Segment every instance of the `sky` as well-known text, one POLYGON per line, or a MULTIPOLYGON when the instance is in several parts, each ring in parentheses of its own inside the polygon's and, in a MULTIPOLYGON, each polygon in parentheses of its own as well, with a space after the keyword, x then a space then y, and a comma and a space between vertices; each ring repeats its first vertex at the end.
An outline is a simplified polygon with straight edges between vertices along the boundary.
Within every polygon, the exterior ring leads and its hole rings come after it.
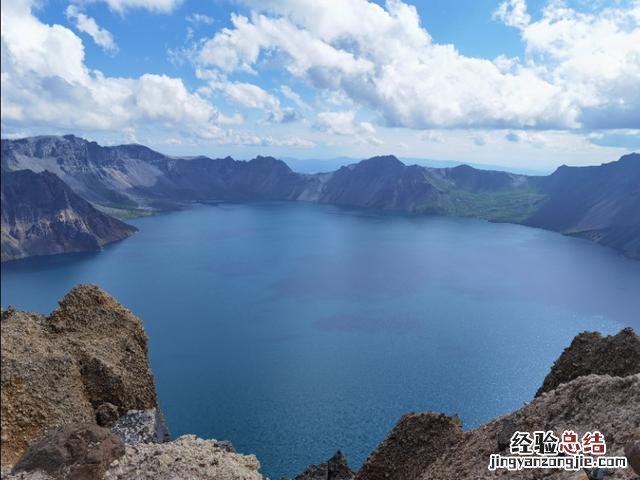
POLYGON ((3 138, 72 133, 105 144, 142 143, 167 154, 251 157, 262 155, 300 159, 361 158, 384 154, 548 171, 562 164, 589 165, 612 161, 631 151, 640 151, 640 0, 435 0, 411 1, 321 0, 2 0, 1 128, 3 138))

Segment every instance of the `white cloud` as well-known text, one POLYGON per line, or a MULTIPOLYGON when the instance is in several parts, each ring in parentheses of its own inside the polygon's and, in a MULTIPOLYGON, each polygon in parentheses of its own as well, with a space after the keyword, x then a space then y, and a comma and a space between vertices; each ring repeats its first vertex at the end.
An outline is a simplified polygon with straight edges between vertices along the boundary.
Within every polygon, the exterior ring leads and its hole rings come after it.
POLYGON ((286 85, 282 85, 280 89, 282 95, 290 100, 297 106, 301 109, 308 109, 311 107, 307 103, 303 101, 299 94, 293 91, 290 87, 286 85))
POLYGON ((544 8, 542 18, 521 27, 521 34, 531 61, 546 68, 540 67, 540 74, 563 90, 568 101, 576 105, 580 112, 578 118, 581 126, 588 128, 637 128, 640 124, 640 38, 640 2, 634 0, 629 7, 606 8, 592 13, 581 13, 565 6, 563 2, 553 1, 544 8))
POLYGON ((242 107, 263 110, 266 114, 266 119, 271 122, 278 123, 288 123, 296 120, 300 117, 295 110, 291 108, 283 108, 280 103, 279 99, 258 86, 254 84, 243 82, 233 82, 218 78, 210 81, 208 85, 210 90, 216 91, 222 91, 229 100, 242 107))
POLYGON ((99 46, 106 52, 113 55, 118 52, 118 48, 111 33, 107 30, 99 26, 93 18, 86 15, 78 9, 78 7, 74 5, 69 5, 66 10, 66 15, 69 20, 72 21, 78 30, 87 34, 93 39, 95 43, 99 46))
POLYGON ((340 136, 348 136, 360 141, 365 141, 374 145, 378 145, 382 143, 375 135, 375 129, 371 123, 367 122, 359 122, 355 120, 356 111, 344 111, 334 112, 328 111, 317 114, 317 127, 321 130, 340 136))
MULTIPOLYGON (((27 1, 17 2, 3 2, 1 7, 2 37, 2 93, 1 100, 3 134, 25 129, 64 130, 80 133, 84 131, 102 131, 119 132, 123 138, 133 138, 138 130, 153 130, 156 135, 179 135, 227 144, 246 140, 255 145, 256 135, 226 129, 228 125, 237 124, 240 118, 236 116, 229 117, 223 114, 200 95, 189 91, 181 79, 157 74, 144 74, 136 78, 109 77, 96 70, 89 70, 84 63, 84 48, 81 40, 70 30, 60 25, 45 25, 31 13, 31 6, 27 1)), ((279 140, 273 138, 264 141, 275 143, 279 140)))
POLYGON ((307 81, 318 89, 343 93, 358 105, 376 111, 387 125, 415 128, 582 128, 610 123, 622 128, 637 126, 640 97, 640 26, 639 3, 583 14, 551 1, 540 20, 532 22, 524 0, 509 0, 500 5, 495 17, 520 29, 527 48, 527 59, 523 63, 503 57, 493 61, 461 55, 454 46, 435 43, 421 24, 415 8, 398 0, 387 0, 385 7, 363 0, 330 0, 318 2, 282 0, 278 1, 247 2, 255 11, 249 16, 232 15, 232 28, 223 29, 203 44, 197 59, 199 64, 228 73, 236 71, 255 73, 264 52, 274 55, 289 73, 307 81))
POLYGON ((527 12, 526 0, 504 0, 494 12, 493 17, 503 22, 509 26, 519 28, 524 28, 530 23, 531 19, 530 15, 527 12))

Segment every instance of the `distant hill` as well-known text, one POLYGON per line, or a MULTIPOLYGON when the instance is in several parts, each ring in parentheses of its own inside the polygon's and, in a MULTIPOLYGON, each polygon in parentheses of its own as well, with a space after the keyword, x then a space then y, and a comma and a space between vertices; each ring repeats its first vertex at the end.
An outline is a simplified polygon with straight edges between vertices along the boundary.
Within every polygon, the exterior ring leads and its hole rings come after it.
POLYGON ((429 214, 473 217, 502 222, 520 223, 584 238, 613 247, 633 258, 640 258, 640 155, 631 153, 618 161, 594 167, 561 167, 549 176, 534 176, 475 168, 465 165, 443 168, 406 165, 394 156, 375 157, 342 167, 332 172, 309 174, 293 172, 283 161, 268 157, 258 157, 249 161, 237 161, 231 158, 212 159, 207 157, 183 158, 170 157, 140 145, 104 146, 71 135, 63 137, 45 136, 14 140, 2 139, 2 169, 10 171, 29 169, 37 172, 52 171, 80 196, 103 209, 124 216, 133 214, 179 208, 195 202, 266 200, 305 201, 412 214, 429 214))
POLYGON ((49 172, 36 173, 29 170, 12 171, 2 171, 1 188, 2 211, 1 216, 1 261, 13 260, 31 256, 61 253, 99 250, 104 245, 127 237, 134 233, 136 229, 99 211, 72 190, 54 174, 49 172))

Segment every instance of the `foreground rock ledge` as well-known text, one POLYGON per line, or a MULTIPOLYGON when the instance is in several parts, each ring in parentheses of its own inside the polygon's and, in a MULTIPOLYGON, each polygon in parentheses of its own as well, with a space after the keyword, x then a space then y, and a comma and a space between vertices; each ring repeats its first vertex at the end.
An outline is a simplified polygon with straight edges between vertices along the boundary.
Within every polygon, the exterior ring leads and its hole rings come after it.
MULTIPOLYGON (((142 321, 97 286, 81 285, 71 290, 60 303, 58 308, 47 317, 11 309, 2 312, 1 331, 2 352, 1 363, 1 451, 2 465, 14 464, 26 448, 42 438, 48 430, 70 423, 102 423, 106 421, 105 411, 109 410, 114 420, 132 410, 159 410, 154 379, 147 359, 147 337, 142 321)), ((166 437, 166 429, 159 413, 161 436, 166 437)))

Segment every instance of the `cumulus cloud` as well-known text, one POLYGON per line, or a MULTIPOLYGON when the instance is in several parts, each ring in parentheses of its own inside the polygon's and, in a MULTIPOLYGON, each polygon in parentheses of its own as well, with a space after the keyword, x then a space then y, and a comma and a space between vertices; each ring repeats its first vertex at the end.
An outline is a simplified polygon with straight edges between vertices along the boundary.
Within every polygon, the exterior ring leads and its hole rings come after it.
MULTIPOLYGON (((84 64, 84 49, 81 39, 70 30, 60 25, 45 25, 32 14, 30 3, 26 1, 2 2, 2 91, 1 102, 3 131, 17 131, 24 128, 42 127, 57 130, 120 132, 125 137, 135 136, 136 130, 152 126, 157 133, 164 132, 225 143, 248 141, 252 144, 256 143, 256 135, 229 130, 227 126, 238 123, 238 117, 224 115, 199 94, 190 91, 181 79, 157 74, 144 74, 136 78, 109 77, 96 70, 91 70, 84 64)), ((264 140, 275 143, 274 139, 264 140)))
POLYGON ((504 0, 494 12, 493 18, 499 20, 512 27, 520 28, 524 28, 530 23, 531 19, 530 15, 527 12, 526 0, 504 0))
POLYGON ((267 114, 266 119, 271 122, 278 123, 286 123, 298 120, 299 116, 295 110, 290 108, 283 108, 280 103, 279 99, 260 87, 254 84, 243 82, 234 82, 223 79, 214 79, 209 82, 209 89, 215 91, 221 91, 232 102, 242 107, 263 110, 267 114))
POLYGON ((93 18, 88 16, 79 10, 77 6, 73 5, 69 5, 65 12, 68 19, 75 25, 78 30, 89 35, 97 45, 101 47, 105 52, 113 55, 118 52, 118 48, 111 33, 107 30, 99 26, 93 18))
POLYGON ((321 130, 340 136, 347 136, 352 137, 357 140, 365 141, 374 145, 378 145, 382 143, 375 135, 375 129, 371 123, 367 122, 360 122, 356 121, 356 111, 340 111, 334 112, 328 111, 317 114, 317 122, 316 126, 321 130))
POLYGON ((222 29, 203 44, 197 57, 199 64, 228 73, 239 71, 255 73, 265 52, 275 55, 288 72, 322 90, 343 93, 358 105, 376 111, 386 125, 416 128, 585 128, 613 123, 620 127, 637 126, 640 94, 636 88, 640 81, 640 5, 634 1, 630 7, 620 6, 590 13, 579 13, 554 0, 545 8, 542 19, 533 22, 527 11, 525 0, 507 0, 498 7, 494 17, 520 30, 527 49, 526 62, 501 57, 495 61, 461 55, 453 45, 437 44, 422 26, 416 8, 399 0, 388 0, 384 7, 365 0, 330 0, 319 2, 296 0, 248 2, 253 11, 249 16, 231 15, 232 27, 222 29))
POLYGON ((583 13, 567 7, 563 2, 553 1, 544 8, 540 19, 519 27, 530 60, 539 66, 540 75, 564 91, 564 96, 578 111, 577 119, 583 128, 637 128, 640 124, 640 38, 640 2, 634 1, 627 7, 610 7, 595 12, 583 13))

